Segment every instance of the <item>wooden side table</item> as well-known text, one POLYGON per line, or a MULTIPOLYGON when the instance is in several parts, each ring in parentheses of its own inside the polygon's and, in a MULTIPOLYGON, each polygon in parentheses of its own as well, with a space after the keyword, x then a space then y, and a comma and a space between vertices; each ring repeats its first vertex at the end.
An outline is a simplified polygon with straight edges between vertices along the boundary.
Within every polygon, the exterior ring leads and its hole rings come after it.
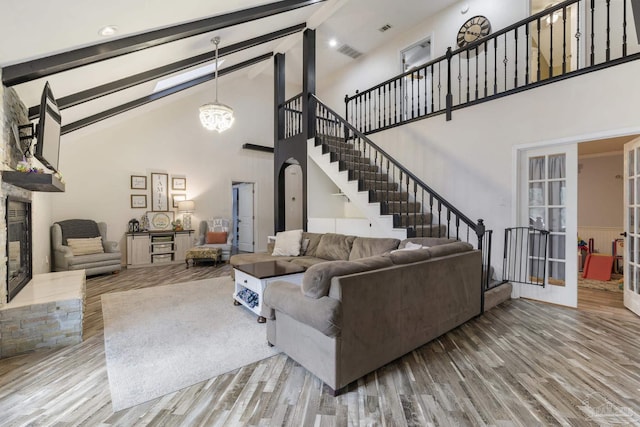
POLYGON ((197 261, 213 261, 215 267, 221 259, 222 251, 222 248, 197 247, 193 247, 186 252, 185 258, 186 268, 189 269, 189 260, 191 260, 194 267, 197 261))

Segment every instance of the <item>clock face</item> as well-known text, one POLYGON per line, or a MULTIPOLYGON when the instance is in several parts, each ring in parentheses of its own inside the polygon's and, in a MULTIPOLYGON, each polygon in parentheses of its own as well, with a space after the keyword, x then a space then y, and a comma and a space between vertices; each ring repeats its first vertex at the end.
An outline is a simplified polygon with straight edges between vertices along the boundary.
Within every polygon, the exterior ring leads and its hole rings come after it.
POLYGON ((474 16, 464 23, 459 30, 457 37, 457 43, 458 47, 462 48, 473 42, 474 42, 490 34, 491 30, 491 26, 489 20, 483 16, 474 16))

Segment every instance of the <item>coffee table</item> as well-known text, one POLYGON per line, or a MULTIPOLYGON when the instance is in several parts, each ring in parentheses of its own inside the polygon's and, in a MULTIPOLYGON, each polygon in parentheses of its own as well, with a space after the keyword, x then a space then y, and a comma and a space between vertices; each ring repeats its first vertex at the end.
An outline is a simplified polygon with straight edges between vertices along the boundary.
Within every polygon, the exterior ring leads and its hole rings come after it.
POLYGON ((286 261, 277 261, 277 260, 240 265, 234 268, 235 280, 235 286, 233 297, 235 305, 243 305, 253 312, 258 315, 257 323, 263 323, 267 321, 262 315, 263 297, 264 291, 271 282, 279 280, 284 280, 293 284, 301 285, 306 268, 286 261))

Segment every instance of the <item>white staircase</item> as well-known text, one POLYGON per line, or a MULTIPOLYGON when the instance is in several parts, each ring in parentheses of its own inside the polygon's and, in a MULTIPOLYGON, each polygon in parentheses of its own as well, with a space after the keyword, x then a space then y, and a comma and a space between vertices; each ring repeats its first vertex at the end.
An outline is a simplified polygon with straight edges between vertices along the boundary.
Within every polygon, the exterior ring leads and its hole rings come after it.
POLYGON ((316 163, 320 168, 349 199, 369 220, 371 224, 371 236, 380 237, 388 237, 400 239, 405 239, 408 231, 404 228, 395 228, 393 224, 393 215, 380 215, 380 203, 373 203, 369 202, 369 191, 358 191, 358 182, 355 180, 349 182, 347 170, 343 171, 339 171, 339 162, 331 162, 329 153, 323 154, 322 145, 315 146, 315 139, 309 139, 307 149, 308 157, 316 163))

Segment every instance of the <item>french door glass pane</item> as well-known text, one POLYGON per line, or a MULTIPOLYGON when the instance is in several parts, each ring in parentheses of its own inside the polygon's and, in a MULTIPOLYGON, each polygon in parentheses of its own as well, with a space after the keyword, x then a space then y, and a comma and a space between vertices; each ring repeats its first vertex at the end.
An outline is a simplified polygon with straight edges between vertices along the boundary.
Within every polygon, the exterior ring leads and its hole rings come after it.
POLYGON ((529 277, 532 282, 537 283, 543 283, 545 273, 544 268, 544 262, 541 260, 531 259, 529 266, 529 277))
POLYGON ((560 261, 549 261, 549 275, 548 273, 549 281, 548 279, 549 284, 558 285, 565 285, 565 263, 560 261))
POLYGON ((640 173, 640 164, 638 160, 639 160, 640 154, 640 150, 636 149, 634 149, 635 159, 634 158, 635 168, 635 173, 634 171, 633 175, 639 175, 640 173))
POLYGON ((566 229, 566 208, 549 208, 549 231, 556 232, 564 232, 566 229))
POLYGON ((533 157, 529 159, 529 180, 538 180, 545 179, 545 159, 544 155, 539 157, 533 157))
POLYGON ((529 225, 534 227, 537 229, 545 229, 546 227, 545 212, 545 208, 529 208, 529 225))
POLYGON ((554 205, 556 206, 565 204, 565 199, 566 181, 556 181, 549 183, 549 205, 554 205))
POLYGON ((634 162, 635 150, 632 150, 628 152, 628 174, 630 177, 635 175, 635 169, 634 162))
POLYGON ((634 270, 635 272, 635 267, 633 263, 629 262, 628 264, 627 271, 625 274, 629 274, 628 283, 628 289, 630 290, 634 290, 633 281, 634 276, 635 278, 634 270))
POLYGON ((636 232, 635 225, 635 214, 634 216, 635 208, 633 207, 629 207, 631 208, 628 208, 629 215, 628 222, 629 226, 629 230, 627 230, 631 233, 635 233, 636 232))
POLYGON ((635 195, 634 186, 634 178, 630 178, 629 181, 629 193, 628 197, 629 199, 628 201, 629 205, 633 205, 634 203, 634 193, 635 195))
POLYGON ((544 206, 544 183, 529 183, 529 206, 544 206))
POLYGON ((549 258, 556 259, 565 259, 566 254, 565 247, 566 238, 565 235, 549 235, 549 258))
POLYGON ((631 236, 629 236, 628 240, 629 248, 628 252, 629 256, 628 262, 633 263, 635 259, 636 262, 638 258, 635 258, 635 254, 634 247, 635 247, 634 242, 636 238, 637 237, 631 236))
POLYGON ((636 279, 632 282, 634 282, 631 288, 631 290, 635 291, 635 293, 640 294, 640 285, 639 287, 640 279, 640 267, 639 269, 636 265, 635 271, 635 275, 633 277, 636 279))
POLYGON ((549 171, 548 175, 549 179, 560 179, 566 177, 566 167, 565 154, 559 154, 557 155, 553 155, 549 156, 548 165, 549 171))

